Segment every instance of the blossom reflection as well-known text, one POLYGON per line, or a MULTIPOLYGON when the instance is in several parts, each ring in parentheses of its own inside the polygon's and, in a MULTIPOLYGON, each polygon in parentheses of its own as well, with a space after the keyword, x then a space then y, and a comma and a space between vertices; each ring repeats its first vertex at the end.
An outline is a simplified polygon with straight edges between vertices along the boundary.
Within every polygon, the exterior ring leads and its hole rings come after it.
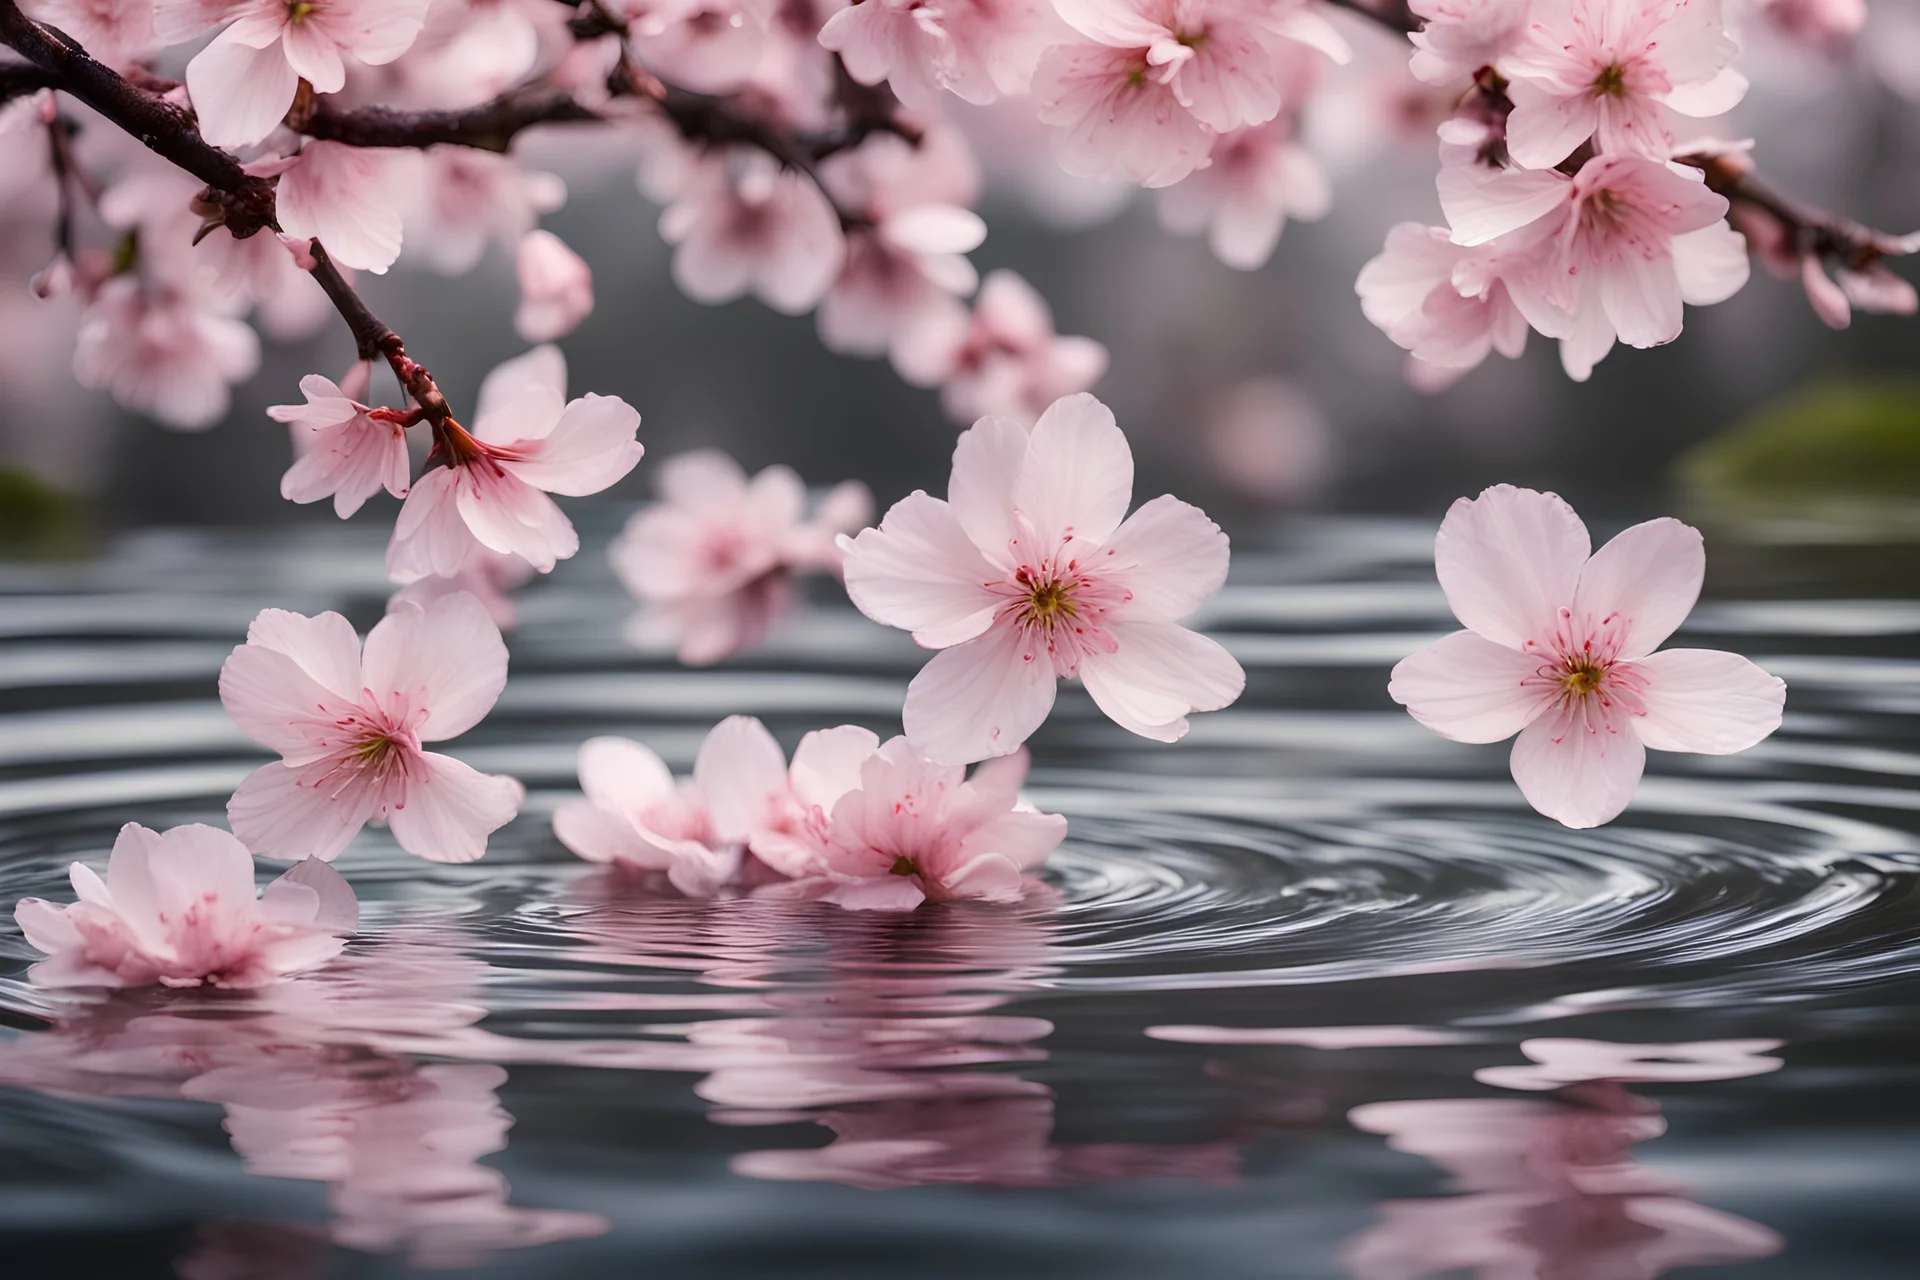
POLYGON ((1382 1222, 1348 1242, 1343 1259, 1356 1280, 1406 1280, 1464 1270, 1484 1280, 1648 1280, 1676 1268, 1727 1264, 1769 1257, 1784 1245, 1780 1236, 1762 1225, 1697 1203, 1667 1178, 1638 1164, 1631 1148, 1666 1132, 1658 1103, 1627 1091, 1630 1081, 1731 1079, 1777 1068, 1779 1060, 1756 1056, 1777 1041, 1733 1041, 1670 1045, 1611 1045, 1595 1041, 1531 1041, 1522 1046, 1536 1064, 1525 1068, 1493 1068, 1477 1073, 1482 1081, 1535 1090, 1558 1088, 1555 1096, 1389 1101, 1355 1107, 1349 1117, 1358 1129, 1386 1136, 1390 1147, 1426 1158, 1450 1174, 1459 1194, 1442 1198, 1385 1202, 1379 1208, 1382 1222))
MULTIPOLYGON (((313 1234, 352 1250, 405 1253, 415 1266, 452 1267, 478 1264, 491 1252, 601 1233, 607 1224, 595 1215, 513 1206, 505 1178, 478 1160, 504 1148, 513 1119, 499 1104, 506 1071, 488 1062, 424 1063, 398 1045, 404 1036, 452 1032, 482 1016, 473 999, 484 966, 458 953, 444 936, 399 933, 315 976, 242 995, 176 993, 170 997, 120 996, 56 1022, 54 1028, 0 1045, 0 1084, 69 1097, 135 1097, 196 1100, 220 1105, 233 1148, 250 1174, 328 1183, 331 1221, 313 1234)), ((247 1275, 281 1224, 213 1224, 180 1263, 183 1276, 247 1275)), ((287 1225, 288 1242, 309 1238, 302 1228, 287 1225)), ((284 1275, 302 1274, 289 1249, 284 1275)))
POLYGON ((609 878, 592 886, 602 900, 568 923, 593 960, 700 969, 702 982, 736 989, 700 998, 696 1003, 749 1015, 653 1026, 650 1031, 685 1042, 634 1044, 626 1064, 705 1073, 694 1092, 713 1105, 711 1120, 730 1127, 814 1123, 834 1135, 829 1145, 756 1150, 736 1156, 731 1167, 742 1176, 773 1180, 837 1182, 870 1190, 936 1184, 1044 1186, 1171 1176, 1228 1182, 1238 1173, 1237 1150, 1231 1141, 1175 1146, 1056 1144, 1052 1090, 1007 1068, 1044 1062, 1051 1021, 1004 1011, 1058 966, 1047 902, 1029 901, 1023 910, 948 904, 908 919, 791 911, 791 905, 739 899, 690 913, 683 902, 659 912, 609 878))

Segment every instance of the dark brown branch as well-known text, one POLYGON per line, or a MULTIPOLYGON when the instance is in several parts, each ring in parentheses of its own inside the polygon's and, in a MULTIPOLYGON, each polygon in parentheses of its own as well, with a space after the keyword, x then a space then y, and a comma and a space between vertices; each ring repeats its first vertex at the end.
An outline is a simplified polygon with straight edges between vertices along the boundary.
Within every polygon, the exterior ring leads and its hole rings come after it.
POLYGON ((534 90, 509 92, 476 107, 458 111, 406 111, 377 106, 355 109, 336 108, 324 97, 310 98, 305 105, 297 104, 287 123, 296 130, 315 138, 361 147, 409 148, 448 144, 505 153, 520 130, 541 124, 598 122, 604 118, 563 92, 534 90))
POLYGON ((0 0, 0 40, 49 77, 50 84, 93 108, 151 150, 207 183, 220 218, 236 238, 244 238, 274 224, 274 198, 271 184, 246 174, 235 157, 201 139, 192 114, 138 88, 60 36, 25 17, 14 0, 0 0))
POLYGON ((0 66, 0 104, 57 85, 58 77, 44 69, 31 64, 18 63, 0 66))
POLYGON ((1909 255, 1917 248, 1912 237, 1901 237, 1882 232, 1836 214, 1802 204, 1774 190, 1739 157, 1719 154, 1695 153, 1674 156, 1676 161, 1702 170, 1707 185, 1735 207, 1758 211, 1780 224, 1799 253, 1814 253, 1855 270, 1865 270, 1884 257, 1909 255))
POLYGON ((348 325, 361 360, 384 360, 391 368, 399 382, 420 408, 421 414, 439 433, 451 422, 451 410, 428 370, 411 359, 399 334, 376 316, 338 269, 317 240, 310 245, 314 264, 310 272, 348 325))

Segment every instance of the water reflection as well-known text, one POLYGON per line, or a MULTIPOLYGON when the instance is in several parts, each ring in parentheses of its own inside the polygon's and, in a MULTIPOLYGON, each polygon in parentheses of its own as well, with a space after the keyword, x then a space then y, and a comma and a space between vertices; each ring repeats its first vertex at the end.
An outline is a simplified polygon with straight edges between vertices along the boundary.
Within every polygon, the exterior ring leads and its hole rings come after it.
MULTIPOLYGON (((456 1032, 482 1015, 473 998, 485 967, 453 950, 446 935, 399 933, 347 958, 321 975, 242 994, 169 992, 123 993, 59 1019, 51 1029, 0 1045, 0 1083, 64 1097, 132 1097, 194 1100, 221 1106, 231 1144, 249 1174, 326 1183, 331 1219, 317 1236, 353 1250, 405 1253, 416 1266, 447 1267, 476 1264, 494 1251, 601 1233, 608 1224, 596 1215, 513 1206, 505 1178, 479 1159, 504 1148, 512 1119, 497 1097, 508 1073, 493 1063, 428 1063, 392 1046, 398 1039, 456 1032)), ((183 1278, 302 1273, 292 1260, 313 1248, 282 1253, 277 1241, 310 1240, 314 1233, 267 1224, 229 1223, 210 1226, 179 1264, 183 1278), (256 1263, 275 1256, 290 1269, 261 1272, 256 1263)))
POLYGON ((1378 1206, 1381 1222, 1349 1241, 1342 1257, 1355 1280, 1412 1280, 1466 1269, 1481 1280, 1650 1280, 1676 1268, 1727 1264, 1765 1258, 1784 1247, 1781 1237, 1767 1227, 1693 1201, 1670 1179, 1637 1163, 1632 1148, 1666 1132, 1658 1103, 1627 1091, 1627 1080, 1726 1080, 1777 1068, 1781 1060, 1755 1056, 1776 1041, 1734 1041, 1665 1046, 1563 1040, 1523 1044, 1534 1065, 1527 1068, 1490 1068, 1477 1073, 1482 1082, 1558 1091, 1552 1098, 1427 1099, 1370 1103, 1352 1109, 1348 1118, 1362 1131, 1384 1135, 1392 1148, 1426 1158, 1450 1174, 1455 1194, 1443 1198, 1388 1201, 1378 1206))

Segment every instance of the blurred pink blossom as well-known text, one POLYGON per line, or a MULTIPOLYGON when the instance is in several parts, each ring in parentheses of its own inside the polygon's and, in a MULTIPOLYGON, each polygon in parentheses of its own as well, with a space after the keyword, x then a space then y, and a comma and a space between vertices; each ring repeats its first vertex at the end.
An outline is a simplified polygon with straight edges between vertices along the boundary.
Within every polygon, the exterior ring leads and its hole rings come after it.
POLYGON ((916 325, 895 348, 896 366, 908 381, 921 385, 941 385, 942 408, 956 421, 968 422, 993 414, 1031 424, 1056 399, 1091 388, 1107 370, 1108 350, 1092 338, 1056 335, 1051 312, 1041 295, 1018 274, 1004 268, 987 275, 971 316, 956 313, 941 323, 916 325))
POLYGON ((1325 216, 1331 206, 1331 190, 1324 172, 1311 154, 1295 142, 1291 121, 1284 115, 1266 123, 1225 133, 1215 142, 1209 165, 1159 193, 1159 213, 1163 227, 1177 234, 1207 233, 1211 250, 1222 263, 1240 270, 1253 270, 1265 264, 1274 251, 1288 218, 1312 222, 1325 216))
POLYGON ((846 250, 837 212, 808 176, 785 168, 761 151, 739 150, 703 157, 689 181, 660 217, 660 235, 676 248, 672 269, 674 280, 690 298, 714 305, 752 292, 773 309, 789 314, 802 314, 818 303, 836 279, 846 250))
POLYGON ((886 81, 905 104, 922 111, 935 105, 943 89, 976 106, 1026 93, 1042 50, 1066 32, 1047 0, 951 0, 937 5, 921 0, 862 0, 830 16, 819 31, 819 44, 840 56, 854 80, 870 86, 886 81))
POLYGON ((491 240, 512 247, 536 226, 540 216, 560 208, 566 202, 567 186, 557 175, 531 168, 520 159, 466 146, 438 145, 419 152, 418 171, 408 176, 403 214, 410 263, 418 259, 446 275, 462 275, 477 265, 491 240))
POLYGON ((1241 693, 1245 673, 1219 644, 1178 624, 1218 591, 1227 574, 1228 539, 1200 510, 1167 494, 1126 518, 1133 482, 1132 452, 1107 407, 1083 392, 1050 406, 1030 431, 1013 419, 985 417, 959 438, 946 502, 917 492, 893 506, 881 526, 844 541, 848 594, 869 618, 911 631, 922 646, 941 650, 910 684, 903 714, 907 737, 934 761, 956 764, 1012 753, 1040 726, 1052 708, 1057 680, 1079 675, 1098 706, 1125 729, 1168 743, 1185 736, 1189 712, 1224 708, 1241 693))
POLYGON ((116 276, 103 283, 82 317, 73 358, 75 376, 84 387, 109 390, 120 403, 179 430, 203 430, 216 424, 226 414, 230 401, 229 385, 251 376, 259 366, 259 342, 253 330, 231 315, 235 302, 202 289, 191 290, 160 284, 149 287, 131 276, 116 276))
POLYGON ((792 607, 794 575, 806 572, 839 572, 841 555, 833 539, 863 527, 872 517, 872 498, 864 485, 850 480, 831 491, 808 520, 806 491, 799 477, 785 466, 768 467, 750 480, 733 459, 718 450, 704 449, 672 457, 659 469, 661 501, 634 514, 609 552, 615 572, 642 607, 627 628, 630 641, 644 648, 673 648, 687 665, 711 664, 757 643, 792 607))
POLYGON ((1534 0, 1409 0, 1409 10, 1424 21, 1423 28, 1407 37, 1415 47, 1410 64, 1414 76, 1431 85, 1463 87, 1481 68, 1494 66, 1520 46, 1527 36, 1534 0))
POLYGON ((592 272, 587 263, 558 237, 542 229, 532 230, 521 239, 516 252, 516 271, 521 300, 514 321, 516 333, 526 342, 551 342, 570 333, 593 311, 594 301, 592 272))
POLYGON ((1751 747, 1779 728, 1785 684, 1736 653, 1691 649, 1653 651, 1681 625, 1699 596, 1705 565, 1701 534, 1669 517, 1633 526, 1591 556, 1588 529, 1558 496, 1502 485, 1453 504, 1436 538, 1436 570, 1451 609, 1467 629, 1450 634, 1396 665, 1388 693, 1422 723, 1456 742, 1492 743, 1517 734, 1511 758, 1513 776, 1531 806, 1571 828, 1608 823, 1627 806, 1644 770, 1646 748, 1724 755, 1751 747))
POLYGON ((229 714, 250 738, 285 757, 248 775, 227 805, 234 832, 265 857, 333 859, 368 821, 388 824, 403 850, 434 861, 466 862, 483 856, 488 834, 516 815, 525 789, 511 777, 487 775, 420 745, 464 734, 491 709, 505 683, 508 653, 484 607, 470 595, 455 594, 422 605, 402 604, 376 625, 366 640, 364 655, 350 624, 335 612, 309 617, 281 610, 263 610, 220 671, 220 697, 229 714))
POLYGON ((32 981, 43 986, 137 987, 146 985, 252 987, 322 963, 339 953, 357 923, 357 903, 349 886, 325 862, 303 861, 256 896, 253 855, 229 832, 198 824, 157 832, 130 822, 118 833, 105 880, 81 862, 72 863, 71 879, 79 901, 62 907, 38 898, 21 899, 14 916, 30 944, 50 957, 30 970, 32 981))
POLYGON ((393 153, 379 148, 359 148, 328 141, 308 141, 279 176, 275 200, 282 230, 290 236, 319 240, 330 256, 343 266, 382 274, 394 263, 401 250, 404 226, 402 211, 407 184, 393 153))
POLYGON ((595 737, 580 746, 577 771, 586 799, 562 804, 553 815, 554 832, 563 844, 585 860, 665 873, 672 885, 690 898, 709 898, 737 879, 743 866, 744 841, 715 832, 704 790, 716 779, 741 768, 766 730, 746 717, 734 717, 716 726, 702 743, 692 781, 677 783, 657 754, 640 743, 617 737, 595 737))

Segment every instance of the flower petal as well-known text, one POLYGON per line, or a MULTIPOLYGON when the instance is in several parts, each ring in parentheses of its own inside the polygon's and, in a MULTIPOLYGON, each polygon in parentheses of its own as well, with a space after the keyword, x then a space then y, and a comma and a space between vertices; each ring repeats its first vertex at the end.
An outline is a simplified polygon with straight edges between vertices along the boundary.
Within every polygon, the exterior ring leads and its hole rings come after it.
POLYGON ((260 856, 288 860, 311 858, 330 861, 344 850, 372 814, 372 791, 357 788, 338 794, 300 782, 304 770, 277 762, 260 768, 243 780, 227 804, 228 823, 237 837, 260 856))
POLYGON ((1393 670, 1387 692, 1420 723, 1454 741, 1483 744, 1503 740, 1522 730, 1546 709, 1558 691, 1550 687, 1529 687, 1526 682, 1538 671, 1541 659, 1494 643, 1470 631, 1455 632, 1403 659, 1393 670))
POLYGON ((339 613, 326 612, 310 617, 279 609, 263 609, 249 625, 247 643, 285 654, 316 682, 342 698, 355 699, 362 689, 360 642, 351 624, 339 613))
POLYGON ((1019 535, 1013 504, 1015 485, 1028 452, 1029 432, 1015 419, 989 415, 980 419, 958 438, 949 481, 948 501, 952 514, 976 547, 992 563, 1010 570, 1015 567, 1011 547, 1019 535))
POLYGON ((495 705, 507 679, 508 654, 503 640, 485 605, 472 593, 459 591, 435 599, 423 606, 405 601, 388 613, 367 637, 362 679, 374 698, 392 714, 418 716, 415 729, 421 741, 436 741, 460 735, 479 722, 495 705))
POLYGON ((1477 499, 1459 499, 1450 509, 1435 540, 1436 573, 1449 604, 1461 624, 1489 640, 1516 649, 1543 643, 1556 627, 1558 610, 1571 606, 1591 547, 1587 530, 1572 509, 1556 495, 1499 484, 1482 492, 1477 499))
POLYGON ((626 476, 639 461, 645 449, 634 437, 641 419, 639 413, 618 397, 589 394, 569 403, 550 433, 526 449, 523 459, 502 461, 502 465, 528 483, 548 492, 577 497, 600 492, 626 476))
POLYGON ((1511 771, 1525 798, 1537 811, 1573 829, 1592 828, 1614 819, 1630 801, 1644 770, 1645 753, 1641 738, 1632 730, 1629 715, 1617 702, 1603 708, 1595 698, 1563 704, 1526 727, 1515 740, 1511 755, 1511 771))
POLYGON ((1177 741, 1188 732, 1188 712, 1218 710, 1237 699, 1245 685, 1245 672, 1225 649, 1208 637, 1171 623, 1115 622, 1107 628, 1117 647, 1110 653, 1089 653, 1083 658, 1079 675, 1099 708, 1124 729, 1161 742, 1177 741))
POLYGON ((1189 615, 1221 589, 1228 572, 1230 542, 1222 530, 1198 508, 1167 494, 1149 501, 1127 518, 1096 556, 1101 576, 1111 575, 1130 592, 1130 599, 1115 612, 1129 621, 1174 622, 1189 615))
POLYGON ((394 837, 405 851, 436 862, 469 862, 485 854, 488 835, 515 817, 525 794, 523 785, 510 777, 481 774, 464 763, 430 751, 419 756, 426 776, 410 780, 404 803, 393 807, 388 818, 394 837))
POLYGON ((943 764, 964 764, 1015 751, 1044 722, 1053 705, 1057 680, 1052 665, 1030 653, 1017 626, 999 625, 976 638, 938 653, 909 685, 902 719, 908 740, 931 760, 943 764))
POLYGON ((803 803, 829 813, 840 798, 860 786, 863 766, 881 747, 877 734, 861 726, 843 725, 832 728, 813 731, 804 736, 795 751, 789 776, 794 795, 803 803))
POLYGON ((1605 544, 1582 568, 1573 606, 1574 614, 1590 628, 1615 627, 1620 638, 1617 657, 1632 660, 1651 653, 1682 624, 1698 599, 1704 576, 1705 560, 1703 538, 1697 530, 1673 518, 1661 518, 1630 527, 1605 544))
POLYGON ((913 631, 917 642, 926 647, 944 647, 977 637, 990 626, 999 600, 985 585, 1003 576, 986 561, 961 526, 949 504, 918 491, 892 506, 879 527, 863 530, 856 538, 843 541, 846 589, 855 606, 876 622, 913 631))
POLYGON ((198 116, 199 132, 205 141, 219 147, 236 148, 258 143, 275 129, 293 104, 299 77, 276 42, 264 48, 252 48, 222 34, 190 60, 186 72, 188 91, 198 116))
POLYGON ((1645 747, 1661 750, 1723 755, 1748 749, 1774 732, 1781 725, 1786 683, 1740 655, 1715 650, 1672 649, 1632 662, 1631 669, 1648 681, 1643 697, 1647 714, 1634 720, 1634 728, 1645 747))
POLYGON ((759 719, 736 714, 720 722, 708 734, 699 751, 694 768, 695 783, 706 802, 713 832, 725 839, 743 839, 768 820, 775 804, 788 790, 788 767, 783 749, 759 719))
POLYGON ((1084 391, 1055 401, 1038 419, 1030 435, 1026 457, 1013 489, 1013 508, 1033 524, 1033 554, 1050 555, 1069 537, 1088 550, 1105 542, 1125 517, 1131 498, 1134 470, 1130 448, 1109 407, 1084 391))

